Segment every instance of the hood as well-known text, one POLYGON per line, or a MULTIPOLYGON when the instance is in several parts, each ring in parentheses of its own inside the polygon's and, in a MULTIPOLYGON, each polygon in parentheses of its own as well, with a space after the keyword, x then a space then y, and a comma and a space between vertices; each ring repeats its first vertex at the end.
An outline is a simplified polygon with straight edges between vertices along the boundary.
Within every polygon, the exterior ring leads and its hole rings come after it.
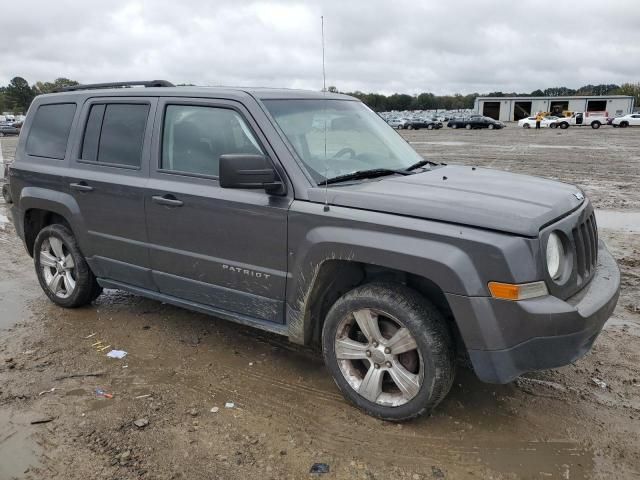
MULTIPOLYGON (((579 189, 573 185, 531 176, 516 174, 489 169, 460 166, 441 166, 425 172, 406 176, 383 177, 353 184, 333 185, 328 190, 328 202, 334 205, 403 215, 472 226, 532 237, 537 236, 541 227, 567 214, 585 201, 579 189)), ((310 188, 309 197, 310 201, 325 202, 325 188, 310 188)))

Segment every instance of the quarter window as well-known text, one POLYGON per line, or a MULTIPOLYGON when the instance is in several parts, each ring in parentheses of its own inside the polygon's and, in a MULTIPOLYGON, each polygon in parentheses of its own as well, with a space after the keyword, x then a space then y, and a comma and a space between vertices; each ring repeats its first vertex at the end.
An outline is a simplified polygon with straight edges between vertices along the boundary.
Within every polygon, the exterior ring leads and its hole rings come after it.
POLYGON ((140 167, 145 130, 149 111, 149 104, 121 104, 96 104, 92 105, 87 121, 82 148, 81 158, 88 161, 136 167, 140 167))
POLYGON ((219 159, 221 155, 238 153, 251 154, 262 154, 262 149, 244 120, 237 112, 231 109, 201 106, 181 105, 167 105, 164 121, 162 148, 161 169, 214 176, 218 176, 219 170, 219 159))
POLYGON ((64 159, 65 155, 70 131, 76 108, 76 103, 67 103, 63 104, 58 104, 42 105, 38 107, 27 139, 26 150, 27 154, 37 156, 59 159, 64 159))

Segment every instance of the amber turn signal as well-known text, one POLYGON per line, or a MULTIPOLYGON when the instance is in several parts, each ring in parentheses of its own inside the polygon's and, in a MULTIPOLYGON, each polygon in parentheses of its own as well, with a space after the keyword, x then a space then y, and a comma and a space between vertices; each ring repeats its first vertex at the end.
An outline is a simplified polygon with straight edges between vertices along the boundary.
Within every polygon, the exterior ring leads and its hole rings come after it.
POLYGON ((528 299, 537 297, 547 295, 548 291, 545 283, 541 281, 539 282, 535 282, 523 284, 513 284, 497 282, 489 282, 488 287, 491 295, 495 298, 514 301, 528 299))

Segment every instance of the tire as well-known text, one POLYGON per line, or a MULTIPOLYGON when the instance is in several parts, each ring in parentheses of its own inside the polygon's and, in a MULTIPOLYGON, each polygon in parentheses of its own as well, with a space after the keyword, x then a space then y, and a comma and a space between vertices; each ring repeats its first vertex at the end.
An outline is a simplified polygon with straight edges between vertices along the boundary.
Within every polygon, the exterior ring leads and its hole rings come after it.
POLYGON ((465 127, 467 130, 471 130, 472 128, 473 127, 469 124, 468 123, 465 127))
POLYGON ((396 128, 399 130, 403 129, 403 126, 402 125, 398 125, 396 128))
POLYGON ((562 129, 566 129, 570 126, 569 125, 567 122, 564 122, 560 123, 559 127, 562 129))
POLYGON ((458 125, 457 124, 453 124, 452 127, 453 129, 457 129, 458 127, 458 125))
POLYGON ((528 123, 524 123, 523 126, 523 128, 527 129, 531 128, 529 124, 528 123))
POLYGON ((2 132, 0 132, 0 137, 4 137, 6 135, 2 132))
POLYGON ((408 130, 412 130, 414 129, 413 125, 409 124, 407 127, 408 130))
POLYGON ((488 129, 491 130, 493 130, 494 129, 494 125, 490 124, 489 126, 488 124, 488 129))
POLYGON ((630 124, 626 121, 624 121, 620 123, 620 128, 627 128, 629 125, 630 124))
POLYGON ((553 123, 549 125, 549 129, 550 128, 554 129, 557 128, 557 124, 553 123))
POLYGON ((66 308, 75 308, 89 304, 99 296, 102 290, 79 249, 75 238, 68 228, 59 224, 55 224, 43 228, 38 234, 35 240, 33 254, 36 273, 42 289, 52 302, 66 308))
POLYGON ((599 121, 595 121, 591 123, 591 125, 592 129, 596 129, 600 128, 601 124, 599 121))
POLYGON ((454 344, 445 319, 433 304, 417 292, 401 284, 375 282, 358 287, 338 299, 328 312, 322 333, 323 353, 326 365, 345 398, 368 414, 381 419, 393 421, 405 421, 430 412, 443 400, 450 390, 455 374, 455 357, 454 344), (399 354, 393 354, 392 336, 404 328, 403 341, 395 347, 403 349, 399 354), (370 385, 361 395, 356 389, 363 389, 363 385, 370 385), (368 335, 364 334, 360 324, 365 324, 368 335))
POLYGON ((425 127, 429 130, 433 130, 434 126, 430 124, 425 127))

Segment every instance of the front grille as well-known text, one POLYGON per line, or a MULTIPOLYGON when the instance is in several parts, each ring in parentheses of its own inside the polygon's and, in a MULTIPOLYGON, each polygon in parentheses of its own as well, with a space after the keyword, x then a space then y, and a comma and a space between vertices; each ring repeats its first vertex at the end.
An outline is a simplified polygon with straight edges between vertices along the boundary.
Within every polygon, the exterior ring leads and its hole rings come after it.
POLYGON ((580 286, 587 282, 593 274, 597 265, 598 243, 598 234, 596 220, 593 212, 583 222, 577 225, 572 231, 573 239, 575 247, 576 258, 577 280, 578 285, 580 286))

